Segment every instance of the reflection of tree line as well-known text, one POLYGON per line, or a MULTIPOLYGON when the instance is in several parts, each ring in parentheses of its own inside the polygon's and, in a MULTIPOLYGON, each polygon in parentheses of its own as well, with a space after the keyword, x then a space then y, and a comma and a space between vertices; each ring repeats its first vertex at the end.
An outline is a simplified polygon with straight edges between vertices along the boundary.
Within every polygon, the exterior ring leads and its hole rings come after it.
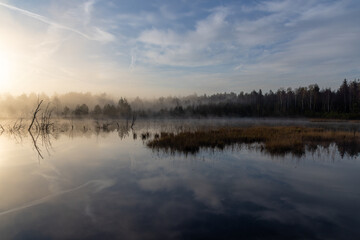
POLYGON ((43 151, 45 151, 50 155, 52 148, 52 141, 57 139, 64 135, 70 138, 83 137, 90 137, 93 135, 101 136, 101 135, 105 136, 111 133, 116 132, 121 140, 129 136, 130 136, 131 131, 135 140, 136 139, 137 133, 132 129, 130 125, 125 122, 110 122, 106 121, 100 122, 84 122, 82 123, 78 122, 78 123, 67 122, 53 123, 54 127, 48 130, 44 131, 37 130, 33 127, 31 131, 27 131, 24 124, 19 128, 17 124, 15 129, 9 125, 5 127, 1 125, 0 130, 0 135, 7 135, 15 139, 19 143, 23 142, 23 138, 30 137, 33 147, 37 154, 40 159, 43 159, 44 157, 43 151))
MULTIPOLYGON (((51 109, 49 104, 44 108, 42 109, 43 100, 39 100, 33 113, 28 128, 27 125, 28 121, 23 121, 23 119, 19 119, 4 126, 0 124, 0 135, 7 134, 12 137, 14 137, 17 142, 21 142, 23 138, 29 135, 35 151, 36 151, 39 158, 44 159, 43 152, 44 148, 49 155, 52 148, 52 139, 58 139, 62 135, 66 134, 71 138, 82 136, 87 136, 89 137, 94 134, 98 135, 103 134, 107 134, 116 131, 121 139, 127 137, 134 127, 136 118, 132 118, 131 123, 128 118, 124 121, 107 121, 109 120, 91 122, 89 121, 80 121, 74 122, 72 118, 70 121, 63 120, 59 122, 53 119, 52 116, 53 109, 51 109)), ((134 137, 136 134, 134 131, 134 137)))

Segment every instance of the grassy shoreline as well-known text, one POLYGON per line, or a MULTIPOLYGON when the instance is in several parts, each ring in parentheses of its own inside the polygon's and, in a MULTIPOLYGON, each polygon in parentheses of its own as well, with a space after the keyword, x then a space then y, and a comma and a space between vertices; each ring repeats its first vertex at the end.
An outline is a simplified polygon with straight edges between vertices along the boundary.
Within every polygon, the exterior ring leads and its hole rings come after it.
POLYGON ((270 154, 279 155, 283 155, 289 153, 296 155, 301 155, 305 153, 306 148, 315 149, 320 145, 326 147, 333 143, 337 145, 340 151, 347 152, 356 152, 360 145, 359 137, 359 133, 355 132, 327 130, 323 128, 304 127, 294 126, 257 126, 255 127, 223 128, 208 130, 186 131, 178 133, 171 133, 163 132, 157 137, 147 142, 147 146, 153 149, 171 151, 171 152, 196 153, 202 148, 212 148, 223 149, 227 146, 234 144, 244 144, 261 143, 264 150, 270 154))

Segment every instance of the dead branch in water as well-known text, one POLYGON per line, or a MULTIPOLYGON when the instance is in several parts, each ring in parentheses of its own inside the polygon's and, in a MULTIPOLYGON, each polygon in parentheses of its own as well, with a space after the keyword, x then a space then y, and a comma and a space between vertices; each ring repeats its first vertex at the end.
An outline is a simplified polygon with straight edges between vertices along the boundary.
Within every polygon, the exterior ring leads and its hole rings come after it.
POLYGON ((132 130, 135 123, 136 119, 135 115, 133 115, 131 126, 131 128, 132 130))
MULTIPOLYGON (((32 139, 34 148, 37 152, 39 157, 42 159, 43 159, 42 152, 41 154, 41 149, 39 148, 37 144, 37 140, 36 141, 33 135, 29 129, 29 133, 32 139)), ((36 140, 37 138, 38 138, 37 136, 36 140)))
POLYGON ((40 123, 38 123, 38 127, 40 131, 47 133, 48 133, 50 129, 50 126, 54 127, 53 123, 51 123, 51 118, 53 110, 49 108, 50 104, 51 103, 49 103, 43 112, 40 121, 40 123))
POLYGON ((46 107, 42 112, 41 110, 40 107, 43 102, 43 100, 41 100, 38 104, 34 112, 33 116, 32 121, 28 129, 29 132, 33 128, 34 123, 35 124, 36 130, 37 132, 48 133, 50 132, 50 128, 51 126, 53 131, 54 129, 54 123, 51 122, 51 120, 53 109, 50 108, 50 103, 48 103, 46 107), (39 120, 38 118, 38 114, 41 111, 41 113, 39 120))
MULTIPOLYGON (((13 134, 14 133, 18 133, 25 127, 22 123, 23 119, 21 118, 19 119, 17 119, 11 127, 11 125, 7 126, 8 131, 13 134)), ((4 127, 3 130, 4 131, 5 131, 4 127)))
POLYGON ((31 129, 33 125, 35 120, 37 121, 36 116, 39 111, 40 111, 40 107, 43 101, 42 99, 38 104, 37 107, 34 112, 32 121, 28 129, 28 131, 31 131, 31 129))

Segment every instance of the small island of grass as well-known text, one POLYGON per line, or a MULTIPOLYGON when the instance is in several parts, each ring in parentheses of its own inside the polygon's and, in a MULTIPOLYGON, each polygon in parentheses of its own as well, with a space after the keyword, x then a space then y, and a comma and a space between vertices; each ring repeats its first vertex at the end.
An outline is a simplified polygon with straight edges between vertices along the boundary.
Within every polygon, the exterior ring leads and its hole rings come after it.
POLYGON ((346 152, 351 154, 360 152, 360 144, 358 132, 328 130, 323 128, 318 128, 291 126, 257 126, 253 127, 224 128, 207 130, 187 131, 176 133, 170 133, 164 132, 148 142, 147 146, 154 149, 162 149, 166 151, 188 153, 196 153, 202 148, 213 148, 222 149, 233 144, 244 144, 261 143, 261 148, 270 154, 279 155, 290 153, 297 155, 301 155, 305 153, 306 148, 311 149, 316 149, 319 145, 327 147, 332 143, 336 144, 342 154, 346 152))

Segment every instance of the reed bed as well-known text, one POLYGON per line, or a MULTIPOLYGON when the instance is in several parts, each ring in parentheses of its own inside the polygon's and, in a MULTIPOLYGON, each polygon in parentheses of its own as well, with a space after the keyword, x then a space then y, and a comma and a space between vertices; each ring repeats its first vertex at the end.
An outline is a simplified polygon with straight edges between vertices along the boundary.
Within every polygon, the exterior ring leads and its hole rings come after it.
POLYGON ((328 146, 332 143, 346 148, 346 146, 356 147, 360 146, 359 137, 358 133, 354 132, 327 130, 322 128, 316 128, 292 126, 256 126, 258 127, 236 128, 224 128, 208 130, 188 131, 177 133, 173 133, 161 132, 159 138, 155 138, 147 142, 147 146, 154 149, 160 149, 169 150, 173 152, 177 151, 187 153, 194 153, 198 152, 200 148, 215 148, 222 149, 227 146, 233 144, 244 144, 261 143, 261 147, 266 151, 272 154, 281 154, 291 153, 297 155, 301 155, 305 153, 306 147, 315 148, 320 145, 324 146, 328 146))

